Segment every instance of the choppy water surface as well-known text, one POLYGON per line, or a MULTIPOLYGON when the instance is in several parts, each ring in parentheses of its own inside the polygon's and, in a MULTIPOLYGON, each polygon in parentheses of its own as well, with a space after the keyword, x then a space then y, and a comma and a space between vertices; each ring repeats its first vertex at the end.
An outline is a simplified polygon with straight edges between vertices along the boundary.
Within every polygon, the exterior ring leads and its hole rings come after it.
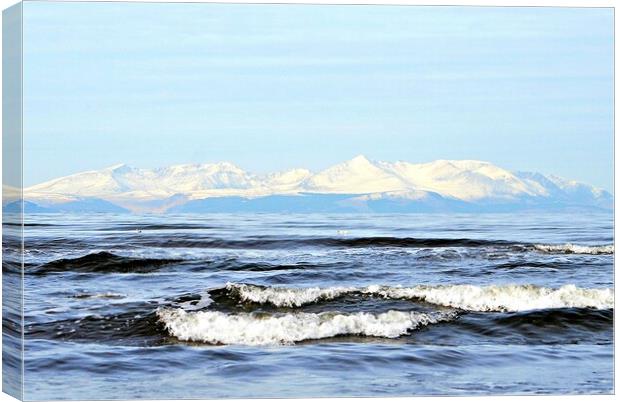
POLYGON ((613 389, 613 220, 611 214, 578 214, 402 215, 189 215, 167 216, 95 215, 32 215, 26 225, 25 321, 27 399, 85 399, 447 395, 482 394, 611 393, 613 389))

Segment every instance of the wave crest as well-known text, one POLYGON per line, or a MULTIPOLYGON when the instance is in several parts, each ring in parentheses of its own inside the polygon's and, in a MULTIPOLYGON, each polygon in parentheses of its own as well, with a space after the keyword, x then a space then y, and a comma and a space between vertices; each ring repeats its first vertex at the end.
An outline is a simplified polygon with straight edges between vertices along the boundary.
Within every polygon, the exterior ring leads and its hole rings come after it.
POLYGON ((45 264, 32 271, 34 274, 41 275, 56 272, 63 272, 67 271, 76 272, 101 273, 111 272, 118 273, 144 273, 153 271, 159 267, 175 263, 182 262, 182 260, 176 259, 148 258, 137 258, 118 255, 108 252, 103 251, 85 255, 77 258, 64 258, 52 261, 45 264))
POLYGON ((385 288, 376 290, 375 293, 388 298, 413 299, 418 299, 429 303, 472 311, 490 311, 513 312, 532 310, 556 308, 589 308, 604 309, 613 308, 614 302, 614 297, 612 289, 594 289, 580 288, 570 284, 556 289, 529 285, 494 285, 486 286, 462 285, 420 286, 409 288, 385 288))
POLYGON ((293 313, 278 315, 269 315, 253 313, 230 314, 214 311, 187 312, 181 309, 160 309, 157 313, 160 320, 171 335, 183 341, 190 341, 214 344, 275 345, 291 344, 306 340, 330 338, 336 336, 349 335, 396 338, 418 328, 454 318, 456 313, 427 313, 392 311, 379 314, 362 312, 347 314, 334 312, 314 313, 293 313))
POLYGON ((297 288, 267 287, 244 284, 227 283, 226 290, 231 294, 246 302, 252 302, 260 304, 264 304, 268 303, 278 307, 300 307, 307 304, 311 304, 323 300, 332 300, 342 295, 359 291, 354 287, 337 287, 321 288, 317 287, 307 288, 297 288))
POLYGON ((565 285, 559 288, 549 288, 532 285, 492 285, 486 286, 464 285, 439 285, 435 286, 423 285, 408 287, 395 287, 374 285, 361 288, 348 287, 312 288, 297 288, 265 287, 253 285, 228 283, 226 289, 233 295, 243 300, 263 304, 269 303, 277 307, 298 307, 326 300, 331 300, 347 294, 356 294, 395 299, 405 299, 418 300, 437 305, 471 311, 492 311, 511 312, 555 308, 589 308, 604 309, 613 308, 614 298, 613 289, 596 289, 580 288, 574 285, 565 285))
POLYGON ((535 244, 534 248, 538 251, 549 253, 581 254, 591 254, 595 255, 600 254, 614 254, 614 245, 586 246, 584 246, 567 243, 568 244, 561 244, 557 245, 549 244, 535 244))

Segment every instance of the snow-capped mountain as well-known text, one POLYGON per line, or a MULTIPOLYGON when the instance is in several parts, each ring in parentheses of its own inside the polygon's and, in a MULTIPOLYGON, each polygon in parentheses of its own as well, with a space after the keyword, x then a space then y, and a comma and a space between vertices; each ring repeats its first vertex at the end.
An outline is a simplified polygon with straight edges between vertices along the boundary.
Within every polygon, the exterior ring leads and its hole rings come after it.
POLYGON ((25 197, 28 201, 47 207, 61 206, 65 203, 96 199, 135 211, 184 211, 187 205, 209 205, 208 211, 221 209, 231 197, 241 204, 250 209, 255 205, 264 205, 267 197, 279 197, 277 204, 269 203, 273 208, 295 209, 294 204, 303 200, 308 210, 312 210, 311 198, 321 196, 321 203, 357 210, 373 210, 372 205, 389 209, 390 205, 402 209, 404 204, 418 211, 422 205, 433 205, 445 210, 494 209, 541 207, 591 207, 609 209, 613 207, 613 198, 608 192, 585 184, 539 173, 511 172, 487 162, 468 160, 440 160, 428 163, 390 162, 372 161, 363 156, 357 157, 315 173, 305 169, 297 169, 265 175, 257 175, 243 170, 229 162, 179 165, 156 169, 141 169, 123 165, 117 165, 101 170, 84 172, 52 180, 25 189, 25 197))
POLYGON ((390 171, 389 166, 382 166, 378 163, 374 163, 370 161, 364 156, 360 155, 350 160, 331 167, 308 178, 303 184, 303 189, 310 192, 329 193, 349 193, 353 194, 374 193, 407 189, 410 185, 402 177, 390 171))

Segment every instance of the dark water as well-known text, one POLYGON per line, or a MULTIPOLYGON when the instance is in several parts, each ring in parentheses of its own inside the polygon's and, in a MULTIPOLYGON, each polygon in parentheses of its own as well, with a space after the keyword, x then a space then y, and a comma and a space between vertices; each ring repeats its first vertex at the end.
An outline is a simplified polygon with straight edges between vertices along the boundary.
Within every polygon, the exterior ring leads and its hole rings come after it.
POLYGON ((34 215, 26 222, 25 327, 26 349, 26 399, 84 399, 369 396, 511 394, 612 393, 613 389, 613 220, 611 214, 573 214, 409 215, 204 215, 153 216, 107 215, 34 215))

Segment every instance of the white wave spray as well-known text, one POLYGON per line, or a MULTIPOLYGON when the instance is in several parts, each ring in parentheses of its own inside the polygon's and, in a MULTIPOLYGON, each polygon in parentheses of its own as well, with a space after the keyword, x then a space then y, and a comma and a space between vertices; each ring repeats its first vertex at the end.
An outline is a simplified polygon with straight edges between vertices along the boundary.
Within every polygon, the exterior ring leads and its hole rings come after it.
POLYGON ((535 250, 550 253, 581 254, 590 254, 594 255, 601 254, 614 254, 614 245, 609 245, 589 246, 577 245, 568 243, 566 244, 561 244, 557 245, 549 244, 537 244, 533 246, 535 250))
POLYGON ((574 285, 566 285, 556 289, 531 285, 492 285, 488 286, 460 285, 444 285, 442 286, 419 286, 408 288, 379 288, 370 292, 389 298, 418 299, 429 303, 472 311, 496 311, 511 312, 555 308, 591 308, 602 309, 613 308, 614 302, 614 297, 612 289, 589 289, 579 288, 574 285))
POLYGON ((552 308, 593 308, 602 309, 613 308, 614 304, 613 288, 596 289, 580 288, 571 284, 556 288, 541 287, 533 285, 493 285, 485 286, 463 285, 440 285, 434 286, 424 285, 409 287, 394 287, 374 285, 362 288, 342 287, 320 288, 297 288, 263 287, 253 285, 228 283, 226 289, 236 293, 241 300, 264 304, 269 303, 278 307, 296 307, 324 300, 331 300, 346 294, 356 293, 392 299, 406 299, 419 300, 438 305, 472 311, 522 311, 552 308))
POLYGON ((181 309, 161 309, 156 312, 170 334, 183 341, 194 341, 215 344, 272 345, 292 344, 304 340, 329 338, 340 335, 357 335, 390 338, 395 338, 417 328, 435 323, 452 319, 457 315, 453 312, 439 313, 427 313, 393 311, 377 314, 362 312, 347 314, 334 312, 314 313, 294 313, 275 315, 269 315, 253 313, 227 314, 222 312, 212 311, 187 312, 181 309))
POLYGON ((357 291, 358 289, 354 287, 337 287, 321 288, 317 287, 307 288, 260 287, 254 285, 227 283, 226 287, 227 291, 236 293, 241 300, 262 304, 269 303, 279 307, 299 307, 303 305, 314 303, 321 300, 331 300, 345 294, 357 291))

